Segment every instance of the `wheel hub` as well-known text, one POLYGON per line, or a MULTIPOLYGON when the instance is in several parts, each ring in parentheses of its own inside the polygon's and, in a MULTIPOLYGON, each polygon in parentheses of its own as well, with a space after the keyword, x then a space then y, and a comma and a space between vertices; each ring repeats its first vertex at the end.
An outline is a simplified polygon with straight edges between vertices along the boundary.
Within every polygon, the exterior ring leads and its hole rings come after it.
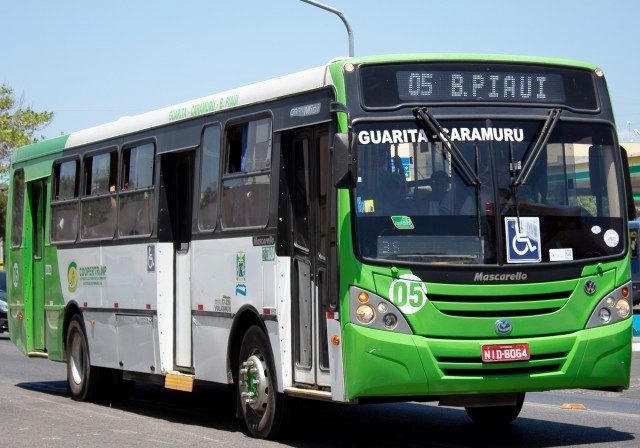
POLYGON ((266 367, 263 360, 254 354, 246 361, 242 363, 240 371, 240 393, 243 406, 250 406, 254 411, 261 412, 265 411, 268 400, 268 380, 265 373, 266 367))
POLYGON ((84 373, 84 353, 81 341, 79 335, 76 334, 72 341, 71 358, 71 369, 73 381, 77 384, 81 384, 84 373))

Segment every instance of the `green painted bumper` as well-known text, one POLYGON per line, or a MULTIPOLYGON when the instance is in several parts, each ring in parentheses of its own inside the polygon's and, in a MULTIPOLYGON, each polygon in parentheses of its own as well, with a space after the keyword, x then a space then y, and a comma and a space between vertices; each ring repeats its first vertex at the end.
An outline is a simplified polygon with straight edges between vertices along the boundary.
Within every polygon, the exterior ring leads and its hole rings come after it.
POLYGON ((432 339, 419 336, 399 334, 348 324, 344 327, 343 340, 347 398, 402 396, 434 396, 452 394, 515 392, 573 388, 627 388, 629 384, 631 353, 631 318, 619 323, 564 335, 533 338, 474 340, 432 339), (481 359, 482 344, 512 343, 529 342, 531 359, 523 362, 482 364, 481 359))

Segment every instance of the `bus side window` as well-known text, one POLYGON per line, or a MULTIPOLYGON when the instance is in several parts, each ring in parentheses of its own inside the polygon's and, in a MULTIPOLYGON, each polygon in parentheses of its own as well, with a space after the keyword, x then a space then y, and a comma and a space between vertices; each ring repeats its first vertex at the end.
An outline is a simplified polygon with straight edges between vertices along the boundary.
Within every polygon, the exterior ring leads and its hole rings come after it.
POLYGON ((218 181, 220 150, 220 139, 221 133, 219 125, 213 125, 206 128, 203 134, 201 149, 200 180, 199 202, 198 205, 198 225, 200 230, 211 230, 215 229, 217 217, 218 189, 218 181))
POLYGON ((112 239, 115 233, 116 223, 116 194, 115 189, 117 174, 117 151, 112 151, 85 157, 84 168, 84 196, 81 203, 81 239, 112 239))
POLYGON ((222 205, 221 224, 224 229, 234 228, 263 227, 267 224, 269 212, 270 194, 270 178, 272 135, 271 118, 264 118, 230 126, 226 130, 226 163, 222 185, 222 205))
POLYGON ((120 237, 135 236, 149 236, 153 230, 155 196, 154 191, 154 165, 155 151, 154 144, 148 143, 138 146, 125 148, 122 153, 122 169, 118 221, 118 233, 120 237))
POLYGON ((77 199, 79 195, 79 161, 77 159, 54 164, 53 199, 52 198, 51 228, 51 242, 72 242, 76 240, 78 227, 78 203, 77 199))
POLYGON ((13 248, 18 248, 22 245, 24 204, 24 190, 25 186, 24 181, 24 172, 20 170, 14 173, 13 180, 12 221, 12 238, 11 240, 13 248))

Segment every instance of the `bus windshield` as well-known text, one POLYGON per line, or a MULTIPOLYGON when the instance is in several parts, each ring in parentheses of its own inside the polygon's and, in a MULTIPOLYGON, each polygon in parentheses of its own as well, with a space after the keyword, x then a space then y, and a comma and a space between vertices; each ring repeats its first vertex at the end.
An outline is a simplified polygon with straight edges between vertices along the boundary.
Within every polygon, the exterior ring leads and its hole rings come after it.
POLYGON ((475 186, 441 141, 414 121, 361 124, 355 128, 358 153, 358 178, 353 197, 355 211, 356 243, 359 254, 365 258, 413 263, 487 264, 564 262, 622 254, 624 247, 620 170, 612 129, 604 124, 558 122, 539 155, 526 182, 516 188, 513 183, 534 145, 544 122, 539 120, 441 120, 440 123, 480 183, 475 186))

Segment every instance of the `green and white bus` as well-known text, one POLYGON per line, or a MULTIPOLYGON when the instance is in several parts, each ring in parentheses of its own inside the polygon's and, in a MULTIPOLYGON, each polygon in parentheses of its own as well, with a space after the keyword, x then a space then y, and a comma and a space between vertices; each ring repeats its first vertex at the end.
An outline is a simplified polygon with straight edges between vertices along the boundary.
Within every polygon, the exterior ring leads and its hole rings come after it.
POLYGON ((633 212, 625 154, 619 147, 604 73, 594 65, 568 60, 482 55, 417 54, 339 59, 317 68, 206 97, 19 148, 11 158, 7 249, 10 336, 23 353, 66 363, 72 399, 88 400, 114 392, 128 380, 160 382, 169 388, 191 391, 195 381, 228 384, 236 390, 238 411, 255 437, 273 437, 280 429, 287 401, 291 396, 347 403, 419 400, 464 407, 475 422, 506 423, 518 417, 526 391, 574 388, 621 390, 629 386, 631 349, 631 282, 626 222, 633 212))

